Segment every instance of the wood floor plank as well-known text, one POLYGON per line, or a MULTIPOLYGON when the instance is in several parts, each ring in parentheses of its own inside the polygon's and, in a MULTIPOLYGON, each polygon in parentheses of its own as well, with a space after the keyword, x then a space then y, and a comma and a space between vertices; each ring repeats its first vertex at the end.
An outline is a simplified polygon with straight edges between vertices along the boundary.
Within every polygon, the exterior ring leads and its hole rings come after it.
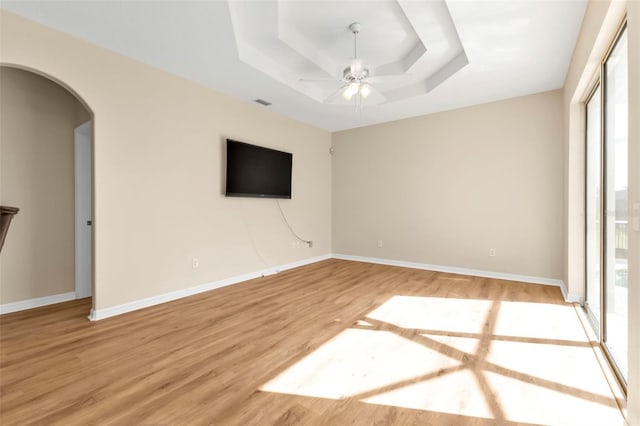
POLYGON ((0 421, 3 425, 42 424, 171 424, 294 425, 357 424, 376 425, 401 424, 528 424, 550 419, 567 420, 561 412, 541 415, 526 410, 527 400, 518 400, 514 395, 530 395, 544 402, 551 397, 603 419, 622 419, 600 371, 583 371, 589 380, 563 374, 563 358, 591 365, 588 343, 570 306, 564 303, 559 288, 553 287, 332 259, 93 323, 87 320, 91 300, 86 299, 0 316, 0 421), (530 366, 507 353, 558 358, 558 366, 540 366, 533 357, 530 366))

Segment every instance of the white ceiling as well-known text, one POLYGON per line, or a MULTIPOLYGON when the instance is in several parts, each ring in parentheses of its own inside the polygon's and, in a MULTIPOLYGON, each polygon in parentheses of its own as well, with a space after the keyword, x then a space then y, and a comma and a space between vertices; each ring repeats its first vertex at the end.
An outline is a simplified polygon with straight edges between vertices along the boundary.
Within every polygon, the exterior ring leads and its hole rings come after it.
POLYGON ((268 108, 293 118, 330 131, 352 128, 560 88, 563 84, 586 6, 586 0, 503 0, 497 1, 419 0, 301 0, 241 2, 211 1, 21 1, 3 0, 1 6, 5 9, 214 89, 248 101, 259 98, 272 102, 268 108), (337 82, 301 83, 300 78, 338 78, 353 56, 353 37, 347 27, 354 20, 363 24, 358 39, 358 54, 373 73, 404 73, 405 77, 375 86, 384 93, 386 101, 380 104, 369 104, 355 113, 353 105, 325 103, 326 97, 340 86, 337 82))
POLYGON ((288 1, 273 1, 257 3, 237 2, 229 3, 236 42, 241 60, 275 79, 321 103, 340 104, 355 107, 357 98, 351 102, 344 99, 338 93, 346 84, 341 78, 355 52, 354 38, 348 27, 353 21, 366 23, 358 35, 358 55, 372 76, 365 81, 372 83, 373 96, 366 99, 365 105, 369 106, 424 95, 469 63, 444 0, 434 1, 397 0, 375 2, 373 7, 362 1, 342 2, 339 8, 326 8, 326 2, 288 1), (324 77, 324 81, 310 80, 324 77))

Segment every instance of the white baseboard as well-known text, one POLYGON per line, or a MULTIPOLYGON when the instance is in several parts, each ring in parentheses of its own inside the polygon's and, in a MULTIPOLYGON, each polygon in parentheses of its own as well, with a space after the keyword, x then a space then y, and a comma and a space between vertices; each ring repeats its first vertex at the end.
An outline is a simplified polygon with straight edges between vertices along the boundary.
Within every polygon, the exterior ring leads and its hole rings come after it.
POLYGON ((329 259, 333 256, 330 254, 319 256, 276 266, 249 273, 228 278, 196 286, 138 300, 107 308, 97 309, 92 309, 89 316, 90 321, 95 321, 130 312, 140 309, 179 299, 200 293, 238 283, 259 277, 272 275, 282 271, 329 259))
POLYGON ((15 302, 0 305, 0 314, 5 314, 49 305, 74 300, 76 296, 75 292, 69 292, 60 294, 42 297, 38 298, 15 302))
POLYGON ((568 293, 565 297, 565 301, 569 303, 577 303, 582 304, 583 300, 579 295, 568 293))
MULTIPOLYGON (((92 309, 89 316, 90 320, 95 321, 182 298, 264 276, 268 276, 283 271, 314 263, 332 258, 371 263, 458 274, 482 277, 556 286, 560 287, 565 301, 574 303, 581 303, 581 297, 567 292, 566 284, 561 280, 463 268, 367 257, 341 254, 327 254, 319 256, 272 267, 249 273, 228 278, 221 280, 142 299, 111 307, 96 310, 92 309)), ((9 313, 68 301, 76 299, 75 292, 61 294, 0 305, 0 314, 9 313)))
POLYGON ((520 275, 473 269, 411 262, 395 260, 339 254, 333 254, 333 258, 340 259, 404 267, 441 272, 489 278, 515 281, 529 283, 557 286, 560 288, 566 301, 572 301, 568 299, 575 295, 567 295, 565 283, 561 280, 548 278, 520 275))
POLYGON ((571 293, 569 293, 566 285, 563 280, 561 283, 560 288, 566 302, 571 303, 582 303, 582 298, 578 295, 571 293))
POLYGON ((285 264, 264 269, 258 272, 262 276, 266 276, 278 273, 287 270, 314 263, 333 258, 331 253, 323 255, 292 262, 285 264))

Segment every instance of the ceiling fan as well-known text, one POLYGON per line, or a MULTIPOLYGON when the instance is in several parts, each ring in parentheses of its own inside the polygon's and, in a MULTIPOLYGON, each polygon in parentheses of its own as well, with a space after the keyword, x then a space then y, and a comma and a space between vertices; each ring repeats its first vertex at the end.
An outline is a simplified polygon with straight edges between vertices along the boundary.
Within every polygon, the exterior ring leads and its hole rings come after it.
POLYGON ((347 101, 353 100, 357 111, 361 106, 363 100, 371 97, 376 99, 376 103, 383 103, 386 99, 380 92, 371 85, 372 82, 388 77, 400 77, 395 75, 374 76, 370 76, 369 69, 365 67, 362 59, 357 57, 357 36, 361 29, 361 23, 355 22, 348 26, 354 37, 354 54, 349 66, 344 69, 342 74, 342 78, 338 80, 316 79, 301 79, 300 81, 307 82, 330 81, 338 81, 343 84, 333 93, 325 99, 324 103, 330 103, 340 96, 347 101))

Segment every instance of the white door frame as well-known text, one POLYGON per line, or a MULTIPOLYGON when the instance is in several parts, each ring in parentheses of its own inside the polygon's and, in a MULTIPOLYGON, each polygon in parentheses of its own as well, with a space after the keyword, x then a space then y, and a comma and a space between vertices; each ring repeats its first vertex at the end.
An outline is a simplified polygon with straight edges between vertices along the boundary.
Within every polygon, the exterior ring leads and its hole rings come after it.
POLYGON ((93 225, 92 218, 92 122, 89 121, 74 129, 74 171, 75 193, 75 291, 77 299, 92 296, 92 229, 93 225))

